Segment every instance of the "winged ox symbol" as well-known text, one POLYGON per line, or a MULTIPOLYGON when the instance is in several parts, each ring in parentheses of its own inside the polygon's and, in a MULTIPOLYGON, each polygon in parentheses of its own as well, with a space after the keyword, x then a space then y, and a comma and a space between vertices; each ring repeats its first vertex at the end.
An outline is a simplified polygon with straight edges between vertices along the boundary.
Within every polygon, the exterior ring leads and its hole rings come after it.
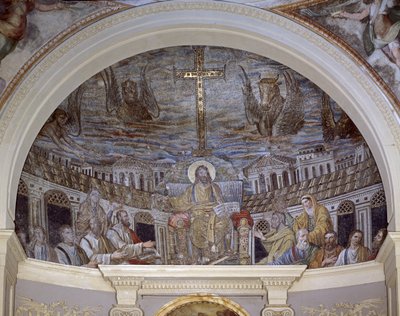
POLYGON ((293 71, 289 70, 282 72, 286 87, 286 97, 282 96, 278 82, 279 77, 271 78, 263 78, 258 82, 260 101, 258 101, 253 91, 250 79, 243 67, 239 66, 242 70, 243 74, 243 85, 242 89, 246 116, 248 123, 255 125, 260 135, 268 137, 296 134, 304 125, 304 106, 303 95, 299 87, 299 84, 294 75, 293 71))

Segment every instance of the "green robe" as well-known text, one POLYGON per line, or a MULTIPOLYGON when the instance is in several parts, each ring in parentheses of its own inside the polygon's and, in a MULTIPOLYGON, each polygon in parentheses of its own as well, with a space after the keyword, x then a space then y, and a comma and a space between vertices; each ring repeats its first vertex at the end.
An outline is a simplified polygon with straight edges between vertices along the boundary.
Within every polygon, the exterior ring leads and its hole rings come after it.
POLYGON ((268 254, 269 255, 258 263, 262 264, 269 263, 280 257, 286 250, 292 247, 296 243, 295 238, 294 232, 288 227, 284 227, 284 228, 276 232, 269 236, 267 235, 265 240, 261 241, 268 254))

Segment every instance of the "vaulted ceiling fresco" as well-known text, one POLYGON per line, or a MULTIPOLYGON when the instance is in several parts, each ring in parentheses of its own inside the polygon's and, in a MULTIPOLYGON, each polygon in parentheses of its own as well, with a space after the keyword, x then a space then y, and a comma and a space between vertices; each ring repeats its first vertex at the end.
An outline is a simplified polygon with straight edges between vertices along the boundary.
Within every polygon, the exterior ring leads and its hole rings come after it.
POLYGON ((72 265, 124 264, 306 264, 311 268, 354 263, 373 259, 385 235, 386 219, 385 197, 378 170, 367 144, 354 124, 339 105, 313 83, 291 69, 270 59, 246 52, 222 47, 196 46, 180 46, 151 51, 123 60, 105 69, 80 85, 52 114, 42 128, 31 148, 21 178, 17 204, 16 225, 19 236, 29 257, 72 265), (331 254, 329 261, 319 256, 320 247, 331 254), (350 251, 341 252, 350 236, 350 251))

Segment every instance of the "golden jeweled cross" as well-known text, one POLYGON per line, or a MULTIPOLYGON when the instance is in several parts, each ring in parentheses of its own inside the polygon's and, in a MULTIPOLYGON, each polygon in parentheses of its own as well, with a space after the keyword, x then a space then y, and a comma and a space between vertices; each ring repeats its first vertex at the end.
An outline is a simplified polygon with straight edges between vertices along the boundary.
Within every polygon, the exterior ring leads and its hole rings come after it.
POLYGON ((196 90, 197 128, 197 132, 199 141, 198 148, 192 151, 193 156, 207 156, 211 155, 211 149, 206 148, 206 121, 205 123, 206 115, 206 109, 203 79, 213 79, 224 78, 225 74, 225 68, 217 69, 204 69, 204 47, 195 47, 194 50, 195 54, 194 59, 195 70, 178 70, 174 69, 174 78, 179 79, 196 79, 196 90))

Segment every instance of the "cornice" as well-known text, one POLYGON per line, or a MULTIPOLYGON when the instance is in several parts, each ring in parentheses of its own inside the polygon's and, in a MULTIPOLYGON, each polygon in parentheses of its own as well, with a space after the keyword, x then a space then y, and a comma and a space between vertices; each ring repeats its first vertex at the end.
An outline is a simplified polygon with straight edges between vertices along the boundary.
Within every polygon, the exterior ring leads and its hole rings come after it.
POLYGON ((51 284, 51 285, 92 290, 110 292, 114 292, 114 290, 108 281, 105 281, 101 273, 98 269, 70 266, 32 259, 28 258, 18 264, 18 280, 24 280, 46 284, 51 284))
POLYGON ((4 265, 5 270, 10 278, 14 281, 16 279, 18 271, 18 262, 22 261, 26 259, 26 255, 14 231, 12 230, 2 230, 0 233, 0 267, 4 265))
POLYGON ((302 265, 296 266, 264 266, 258 265, 254 266, 201 266, 163 265, 135 266, 135 270, 129 265, 99 265, 99 268, 104 277, 108 278, 124 276, 125 277, 141 278, 145 275, 145 280, 161 279, 166 280, 178 280, 182 281, 186 279, 191 280, 195 279, 212 281, 214 279, 220 279, 225 278, 235 280, 247 280, 273 277, 277 276, 294 277, 300 277, 307 267, 302 265))
POLYGON ((117 286, 119 286, 140 287, 144 278, 145 277, 136 277, 122 276, 124 277, 118 276, 111 276, 113 277, 108 277, 114 287, 117 286))
POLYGON ((283 276, 285 277, 275 277, 261 278, 261 279, 265 286, 269 286, 286 287, 290 287, 292 284, 296 279, 295 277, 287 277, 283 276))
POLYGON ((383 264, 375 261, 352 265, 319 269, 311 269, 305 270, 305 266, 188 266, 134 266, 126 265, 106 266, 102 265, 97 269, 68 266, 31 259, 26 259, 18 264, 18 280, 25 280, 45 284, 94 290, 110 292, 114 292, 114 287, 132 287, 137 289, 140 295, 159 295, 186 294, 211 291, 217 293, 223 294, 227 293, 245 295, 265 295, 267 289, 289 288, 289 292, 301 292, 360 285, 385 281, 384 269, 383 264))
POLYGON ((235 280, 224 279, 216 280, 182 279, 178 282, 175 280, 168 280, 162 279, 160 280, 144 280, 142 283, 142 288, 140 292, 143 295, 154 293, 166 295, 171 295, 171 293, 178 293, 182 294, 186 293, 210 291, 223 293, 225 292, 242 294, 249 295, 261 295, 265 294, 261 280, 233 279, 235 280))
POLYGON ((307 269, 298 282, 294 283, 289 292, 299 292, 316 290, 320 290, 328 288, 337 288, 365 284, 381 282, 385 282, 385 277, 383 264, 375 261, 369 261, 367 262, 342 266, 313 269, 307 269), (341 278, 337 278, 339 274, 341 278))

